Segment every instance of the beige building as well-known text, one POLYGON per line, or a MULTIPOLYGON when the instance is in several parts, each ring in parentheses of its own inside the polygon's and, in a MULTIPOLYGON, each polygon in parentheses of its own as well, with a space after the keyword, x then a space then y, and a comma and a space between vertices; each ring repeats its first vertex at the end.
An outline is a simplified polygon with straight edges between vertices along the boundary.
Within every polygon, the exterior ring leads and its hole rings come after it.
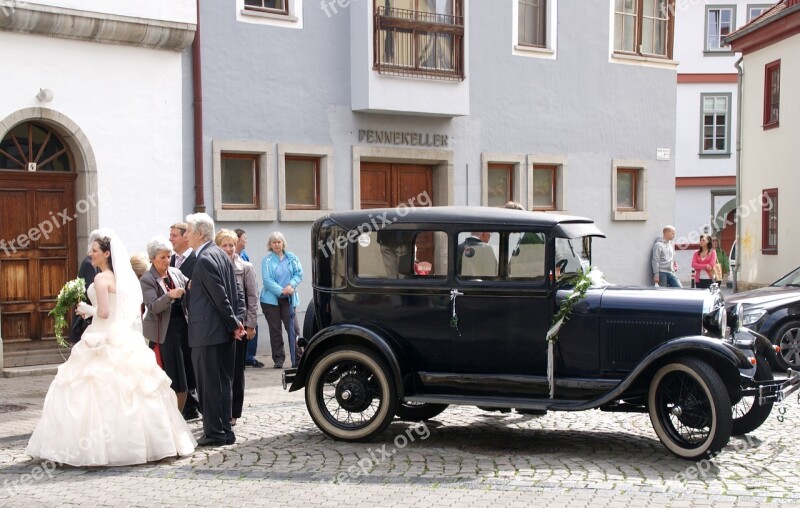
POLYGON ((742 53, 740 84, 741 101, 740 130, 741 147, 738 186, 738 251, 737 281, 739 290, 767 285, 796 267, 800 262, 796 249, 800 238, 800 165, 797 152, 800 139, 800 96, 796 93, 800 88, 800 0, 783 0, 726 39, 734 51, 742 53))

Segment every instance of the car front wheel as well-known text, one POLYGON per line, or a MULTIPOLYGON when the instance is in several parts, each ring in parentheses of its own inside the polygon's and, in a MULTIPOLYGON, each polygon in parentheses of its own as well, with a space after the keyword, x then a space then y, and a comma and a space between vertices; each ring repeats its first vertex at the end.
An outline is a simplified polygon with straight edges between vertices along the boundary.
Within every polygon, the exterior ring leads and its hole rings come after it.
POLYGON ((691 460, 701 459, 719 451, 727 444, 731 434, 732 422, 732 410, 729 396, 719 375, 705 362, 691 358, 683 358, 659 368, 651 382, 648 395, 648 405, 651 422, 657 435, 662 442, 672 453, 681 458, 691 460))
POLYGON ((800 369, 800 321, 791 321, 786 323, 778 329, 775 335, 775 344, 779 346, 780 350, 776 356, 776 360, 780 369, 785 370, 790 368, 794 370, 800 369))
POLYGON ((384 362, 377 354, 365 348, 354 346, 339 346, 323 353, 312 366, 306 385, 306 404, 310 415, 319 429, 332 438, 345 441, 368 441, 384 431, 391 422, 396 410, 397 402, 395 382, 384 362))
MULTIPOLYGON (((772 402, 762 405, 758 405, 754 396, 748 396, 740 399, 732 408, 733 417, 732 430, 732 435, 743 435, 753 431, 766 421, 770 413, 774 403, 772 402)), ((774 379, 773 374, 766 360, 761 357, 757 357, 756 372, 754 378, 755 381, 771 381, 774 379)))

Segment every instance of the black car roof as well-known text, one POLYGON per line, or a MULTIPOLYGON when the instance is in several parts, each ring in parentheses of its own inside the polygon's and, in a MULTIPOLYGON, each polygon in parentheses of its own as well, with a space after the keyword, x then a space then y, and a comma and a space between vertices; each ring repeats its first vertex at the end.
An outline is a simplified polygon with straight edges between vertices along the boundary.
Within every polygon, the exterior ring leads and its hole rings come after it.
POLYGON ((409 207, 400 206, 396 208, 383 208, 331 213, 326 217, 319 219, 318 223, 335 223, 346 230, 350 230, 365 226, 370 230, 381 229, 392 224, 417 223, 440 224, 461 224, 465 225, 476 224, 489 227, 500 226, 516 226, 543 229, 553 229, 556 236, 570 237, 589 236, 605 236, 596 226, 592 220, 587 218, 554 213, 526 211, 510 209, 479 206, 455 206, 409 207))

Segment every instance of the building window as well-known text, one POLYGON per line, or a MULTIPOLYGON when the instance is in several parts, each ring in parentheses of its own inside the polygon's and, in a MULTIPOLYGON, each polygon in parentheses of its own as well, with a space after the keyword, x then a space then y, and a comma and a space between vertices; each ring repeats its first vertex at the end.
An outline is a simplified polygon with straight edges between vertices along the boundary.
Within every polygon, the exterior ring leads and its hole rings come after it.
POLYGON ((650 57, 671 58, 672 50, 672 30, 674 23, 672 12, 674 12, 674 0, 615 0, 614 21, 614 50, 618 52, 650 57))
POLYGON ((223 209, 257 209, 259 205, 258 185, 259 175, 258 154, 221 153, 222 172, 221 185, 223 209))
POLYGON ((384 0, 376 5, 374 13, 374 45, 373 68, 382 74, 452 80, 464 80, 464 24, 462 0, 435 1, 423 0, 384 0))
POLYGON ((513 201, 514 164, 488 164, 488 206, 498 207, 502 207, 510 201, 513 201))
POLYGON ((323 145, 302 145, 278 144, 278 172, 280 221, 313 221, 332 211, 334 203, 333 174, 333 150, 331 146, 323 145))
POLYGON ((518 44, 523 46, 546 47, 547 43, 546 31, 547 27, 547 0, 518 0, 518 44))
POLYGON ((778 189, 767 189, 762 192, 763 196, 762 201, 763 205, 762 212, 762 254, 774 255, 778 253, 778 189))
POLYGON ((748 15, 747 20, 748 22, 755 18, 759 16, 766 10, 772 6, 769 4, 759 4, 757 5, 748 5, 747 7, 748 11, 748 15))
POLYGON ((212 168, 214 211, 216 221, 274 221, 277 216, 272 195, 274 191, 269 185, 274 176, 274 144, 261 142, 212 140, 212 168))
POLYGON ((245 10, 249 10, 267 13, 289 15, 289 0, 244 0, 244 6, 245 10))
POLYGON ((318 210, 320 206, 319 181, 319 173, 320 159, 294 156, 287 156, 285 162, 285 177, 286 209, 307 209, 318 210))
POLYGON ((765 66, 764 104, 763 127, 768 128, 778 127, 779 123, 780 97, 780 59, 765 66))
POLYGON ((714 6, 706 8, 706 38, 705 51, 714 52, 731 52, 730 47, 725 44, 724 38, 734 30, 735 26, 735 6, 725 7, 714 6))
POLYGON ((730 123, 731 93, 715 95, 707 94, 701 94, 702 124, 701 154, 730 154, 730 136, 731 128, 730 123))
POLYGON ((646 201, 646 162, 639 160, 615 160, 612 163, 612 209, 614 216, 614 220, 647 220, 646 201))
POLYGON ((532 209, 545 211, 558 209, 557 190, 558 165, 534 165, 531 173, 532 177, 533 196, 532 209))

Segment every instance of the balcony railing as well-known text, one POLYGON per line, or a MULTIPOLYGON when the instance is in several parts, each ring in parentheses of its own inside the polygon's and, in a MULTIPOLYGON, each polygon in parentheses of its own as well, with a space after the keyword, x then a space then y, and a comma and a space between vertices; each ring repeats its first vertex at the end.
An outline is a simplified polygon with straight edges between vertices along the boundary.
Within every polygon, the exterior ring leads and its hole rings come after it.
POLYGON ((449 80, 464 80, 464 16, 459 16, 379 6, 374 14, 374 49, 373 68, 381 74, 449 80))

